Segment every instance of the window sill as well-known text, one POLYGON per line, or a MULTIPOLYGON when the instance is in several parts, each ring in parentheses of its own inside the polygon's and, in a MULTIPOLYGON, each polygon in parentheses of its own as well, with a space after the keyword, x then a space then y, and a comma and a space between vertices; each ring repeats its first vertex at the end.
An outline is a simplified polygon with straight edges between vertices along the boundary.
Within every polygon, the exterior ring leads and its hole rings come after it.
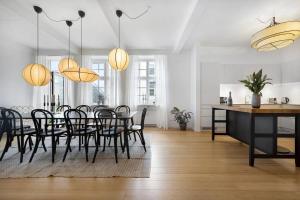
POLYGON ((157 105, 149 104, 141 104, 137 106, 137 110, 142 110, 143 108, 147 108, 149 110, 158 110, 156 109, 160 106, 157 105))

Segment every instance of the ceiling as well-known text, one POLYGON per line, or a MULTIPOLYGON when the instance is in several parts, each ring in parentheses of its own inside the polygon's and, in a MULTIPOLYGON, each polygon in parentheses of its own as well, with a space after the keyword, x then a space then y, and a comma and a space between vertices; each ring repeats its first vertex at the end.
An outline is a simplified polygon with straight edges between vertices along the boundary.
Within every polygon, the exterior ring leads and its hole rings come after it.
MULTIPOLYGON (((0 0, 0 37, 9 38, 26 46, 35 47, 36 19, 32 6, 37 5, 43 8, 50 17, 57 19, 78 19, 77 11, 80 9, 86 11, 86 16, 83 20, 83 49, 109 49, 117 46, 118 34, 118 21, 115 13, 115 9, 121 9, 131 16, 137 16, 150 6, 149 12, 139 19, 131 20, 124 15, 121 19, 121 36, 122 46, 128 49, 161 50, 179 51, 190 48, 195 44, 207 47, 248 47, 252 34, 267 26, 271 17, 276 16, 278 21, 293 20, 300 19, 300 0, 294 0, 216 0, 25 0, 0 0)), ((64 22, 56 23, 49 20, 42 13, 40 27, 41 27, 40 44, 42 49, 67 49, 68 29, 64 22)), ((75 22, 71 29, 71 36, 72 48, 78 50, 80 46, 80 22, 75 22)))

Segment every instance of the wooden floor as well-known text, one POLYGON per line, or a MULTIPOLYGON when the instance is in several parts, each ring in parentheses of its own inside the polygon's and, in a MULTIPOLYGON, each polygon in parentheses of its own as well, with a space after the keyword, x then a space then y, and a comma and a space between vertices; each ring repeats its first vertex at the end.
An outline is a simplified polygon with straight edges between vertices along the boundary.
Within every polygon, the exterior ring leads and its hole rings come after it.
MULTIPOLYGON (((300 169, 296 168, 293 160, 256 160, 255 167, 248 167, 248 147, 228 137, 222 136, 217 137, 216 141, 212 142, 208 133, 200 133, 172 131, 163 132, 157 129, 148 129, 147 132, 151 139, 152 157, 152 165, 151 178, 38 178, 16 179, 0 179, 0 199, 56 199, 73 199, 71 200, 80 199, 125 199, 152 200, 162 199, 166 200, 171 199, 182 199, 187 200, 194 199, 217 200, 257 200, 264 199, 281 200, 300 199, 300 169)), ((290 143, 286 141, 282 142, 286 144, 290 143)))

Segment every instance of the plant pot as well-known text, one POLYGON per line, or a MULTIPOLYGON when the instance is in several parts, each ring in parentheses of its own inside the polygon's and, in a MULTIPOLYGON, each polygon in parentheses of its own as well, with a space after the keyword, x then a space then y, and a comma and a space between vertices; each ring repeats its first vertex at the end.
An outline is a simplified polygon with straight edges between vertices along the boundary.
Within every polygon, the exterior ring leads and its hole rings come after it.
POLYGON ((187 127, 187 123, 180 123, 179 126, 180 126, 180 130, 184 130, 185 131, 187 127))
POLYGON ((251 101, 252 108, 260 108, 261 104, 261 96, 256 94, 253 94, 252 97, 252 103, 251 101))

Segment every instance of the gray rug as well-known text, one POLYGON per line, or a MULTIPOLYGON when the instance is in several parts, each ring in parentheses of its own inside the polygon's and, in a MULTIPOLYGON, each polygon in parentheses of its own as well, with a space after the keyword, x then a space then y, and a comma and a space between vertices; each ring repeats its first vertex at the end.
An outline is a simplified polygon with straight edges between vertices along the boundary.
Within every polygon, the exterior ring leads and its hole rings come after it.
MULTIPOLYGON (((118 159, 118 163, 115 162, 114 153, 114 148, 108 146, 105 151, 99 150, 96 159, 95 163, 92 163, 92 159, 94 154, 95 148, 90 146, 89 151, 89 162, 86 162, 84 148, 79 152, 76 140, 72 145, 72 152, 69 152, 65 162, 61 162, 65 151, 64 141, 61 139, 61 146, 57 146, 57 152, 55 156, 55 163, 52 164, 51 159, 51 150, 49 147, 47 152, 44 152, 43 148, 39 148, 31 163, 28 163, 32 151, 27 150, 24 156, 24 160, 22 164, 19 163, 20 155, 15 147, 10 148, 4 158, 0 163, 0 178, 14 178, 37 177, 47 177, 51 176, 58 177, 123 177, 146 178, 150 177, 151 163, 151 150, 149 140, 146 138, 147 152, 145 153, 140 141, 135 142, 131 139, 130 150, 131 159, 127 159, 127 155, 125 151, 124 155, 119 147, 118 159)), ((49 146, 48 141, 45 146, 49 146)))

